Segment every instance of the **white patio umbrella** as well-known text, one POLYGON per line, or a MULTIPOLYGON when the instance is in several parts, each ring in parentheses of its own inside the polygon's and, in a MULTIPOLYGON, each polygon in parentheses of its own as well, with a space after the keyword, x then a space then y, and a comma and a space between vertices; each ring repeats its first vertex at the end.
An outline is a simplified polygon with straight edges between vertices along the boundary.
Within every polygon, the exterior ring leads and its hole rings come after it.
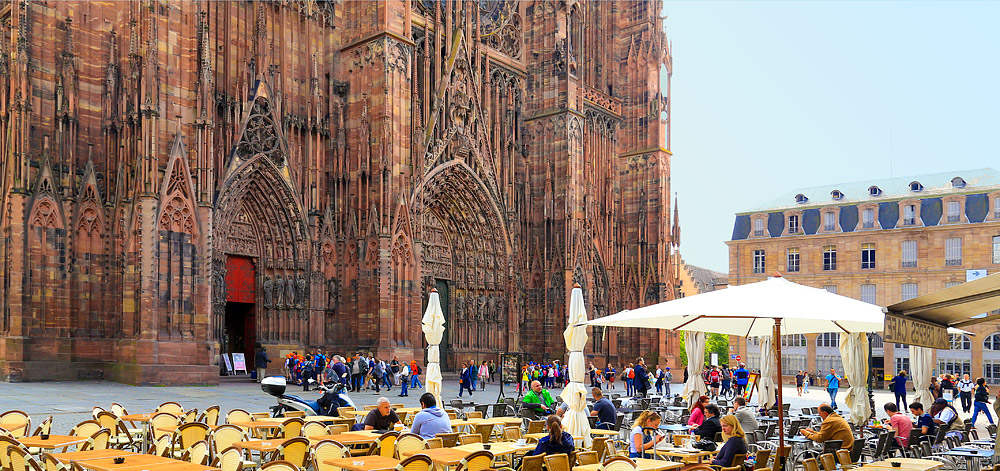
POLYGON ((575 284, 572 292, 567 326, 564 332, 564 337, 569 356, 569 374, 570 382, 560 395, 570 408, 562 418, 564 430, 574 436, 582 436, 586 449, 591 446, 590 426, 586 411, 586 398, 587 392, 583 384, 585 374, 584 355, 583 351, 588 339, 586 328, 583 324, 587 319, 582 290, 579 284, 575 284))
MULTIPOLYGON (((884 329, 884 314, 879 306, 795 283, 776 275, 767 280, 677 299, 636 309, 589 321, 588 325, 623 327, 658 328, 670 330, 710 332, 745 337, 771 335, 780 346, 780 335, 834 332, 878 332, 884 329)), ((776 349, 775 363, 779 385, 781 382, 780 349, 776 349)), ((784 447, 783 420, 779 420, 779 446, 784 447)), ((777 402, 782 404, 781 388, 777 388, 777 402)), ((783 407, 778 407, 779 419, 783 419, 783 407)))
POLYGON ((770 336, 763 336, 760 343, 761 355, 761 374, 757 384, 757 387, 760 394, 760 401, 766 408, 770 408, 776 403, 777 391, 777 387, 773 379, 776 369, 775 352, 773 338, 770 336))
POLYGON ((440 354, 439 345, 442 340, 445 329, 445 321, 440 304, 439 295, 436 289, 432 289, 427 307, 422 320, 422 330, 425 335, 428 344, 427 363, 425 378, 425 390, 434 395, 438 404, 443 407, 440 396, 443 382, 440 365, 440 354))
POLYGON ((688 361, 687 369, 688 377, 682 394, 689 404, 695 404, 700 396, 707 394, 707 389, 701 375, 701 369, 704 360, 705 338, 705 332, 688 331, 684 333, 685 337, 685 349, 688 361))
POLYGON ((931 374, 933 367, 933 352, 931 348, 909 345, 910 373, 916 391, 914 400, 924 405, 925 409, 929 409, 934 400, 929 390, 931 374))
POLYGON ((850 384, 845 400, 850 412, 850 422, 857 424, 863 424, 872 414, 866 385, 869 372, 868 358, 869 348, 869 339, 865 333, 840 333, 840 351, 846 378, 850 384))

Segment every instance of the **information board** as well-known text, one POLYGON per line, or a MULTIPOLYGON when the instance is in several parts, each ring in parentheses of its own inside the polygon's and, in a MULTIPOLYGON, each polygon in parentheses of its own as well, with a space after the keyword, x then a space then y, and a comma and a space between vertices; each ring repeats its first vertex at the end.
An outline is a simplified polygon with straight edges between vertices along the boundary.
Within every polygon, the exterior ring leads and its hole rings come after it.
POLYGON ((504 354, 500 354, 501 376, 501 383, 518 383, 520 380, 520 354, 506 353, 504 354))
POLYGON ((759 380, 760 373, 754 372, 749 374, 747 387, 745 389, 743 393, 744 399, 749 403, 752 399, 754 391, 757 387, 757 384, 759 380))
POLYGON ((245 353, 232 353, 233 371, 238 372, 242 371, 245 375, 248 373, 245 360, 245 353))
POLYGON ((949 349, 950 345, 948 333, 946 328, 929 322, 894 314, 886 313, 884 320, 884 333, 883 338, 884 342, 896 343, 919 346, 937 349, 949 349))
POLYGON ((226 369, 227 375, 233 375, 234 373, 233 367, 228 354, 222 354, 221 356, 224 362, 224 365, 226 369))

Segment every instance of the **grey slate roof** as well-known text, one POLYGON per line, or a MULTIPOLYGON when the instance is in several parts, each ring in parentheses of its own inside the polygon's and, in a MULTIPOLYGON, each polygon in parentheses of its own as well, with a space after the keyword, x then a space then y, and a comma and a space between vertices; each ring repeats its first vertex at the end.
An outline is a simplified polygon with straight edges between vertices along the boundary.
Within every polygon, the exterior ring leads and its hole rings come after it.
POLYGON ((698 293, 714 291, 716 284, 728 284, 728 275, 704 268, 691 265, 685 263, 683 266, 695 283, 695 287, 698 293))
POLYGON ((923 198, 959 192, 981 191, 986 187, 1000 187, 1000 172, 992 168, 977 169, 883 179, 833 184, 815 187, 791 190, 774 199, 736 213, 744 214, 786 209, 851 204, 907 198, 912 197, 923 198), (960 177, 966 181, 965 188, 954 188, 951 180, 956 177, 960 177), (918 181, 924 187, 922 191, 910 191, 910 182, 918 181), (878 186, 882 191, 881 196, 869 196, 870 186, 878 186), (834 190, 838 190, 844 194, 842 200, 834 200, 831 195, 834 190), (795 197, 800 194, 804 195, 809 200, 803 203, 797 203, 795 197))

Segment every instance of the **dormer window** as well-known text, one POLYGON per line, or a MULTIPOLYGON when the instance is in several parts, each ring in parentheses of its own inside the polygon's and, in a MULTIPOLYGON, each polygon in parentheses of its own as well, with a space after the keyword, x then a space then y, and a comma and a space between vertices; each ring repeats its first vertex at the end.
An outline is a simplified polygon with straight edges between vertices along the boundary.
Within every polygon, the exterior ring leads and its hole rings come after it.
POLYGON ((914 181, 910 183, 910 191, 917 192, 918 192, 923 190, 923 186, 920 182, 916 181, 914 181))
POLYGON ((879 196, 882 194, 882 190, 879 187, 875 186, 870 186, 868 190, 870 196, 879 196))
POLYGON ((962 188, 966 186, 966 181, 962 178, 960 177, 956 177, 951 180, 952 187, 957 188, 962 188))
POLYGON ((795 201, 800 204, 808 201, 808 199, 805 195, 801 194, 797 194, 795 197, 795 201))
POLYGON ((833 200, 842 200, 844 196, 844 194, 839 190, 834 190, 831 192, 831 196, 833 200))

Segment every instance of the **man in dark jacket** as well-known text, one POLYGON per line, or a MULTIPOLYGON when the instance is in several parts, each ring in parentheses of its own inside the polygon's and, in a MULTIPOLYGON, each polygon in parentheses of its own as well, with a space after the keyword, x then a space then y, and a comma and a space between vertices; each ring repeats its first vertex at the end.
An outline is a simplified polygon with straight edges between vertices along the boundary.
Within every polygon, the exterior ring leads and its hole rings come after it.
POLYGON ((257 371, 257 383, 261 382, 266 373, 266 369, 267 365, 271 360, 268 358, 267 353, 260 342, 257 342, 255 346, 256 350, 254 364, 257 371))
POLYGON ((643 358, 637 358, 636 365, 634 368, 634 385, 638 396, 645 397, 648 392, 648 374, 644 364, 643 358))
POLYGON ((720 412, 718 407, 713 404, 707 404, 704 409, 705 418, 703 424, 692 431, 693 434, 699 436, 700 439, 707 439, 715 442, 716 434, 722 431, 721 424, 718 416, 720 412))
POLYGON ((462 397, 463 390, 468 390, 470 398, 473 394, 473 387, 472 389, 473 379, 477 375, 474 362, 469 362, 460 373, 460 388, 458 397, 462 397))

